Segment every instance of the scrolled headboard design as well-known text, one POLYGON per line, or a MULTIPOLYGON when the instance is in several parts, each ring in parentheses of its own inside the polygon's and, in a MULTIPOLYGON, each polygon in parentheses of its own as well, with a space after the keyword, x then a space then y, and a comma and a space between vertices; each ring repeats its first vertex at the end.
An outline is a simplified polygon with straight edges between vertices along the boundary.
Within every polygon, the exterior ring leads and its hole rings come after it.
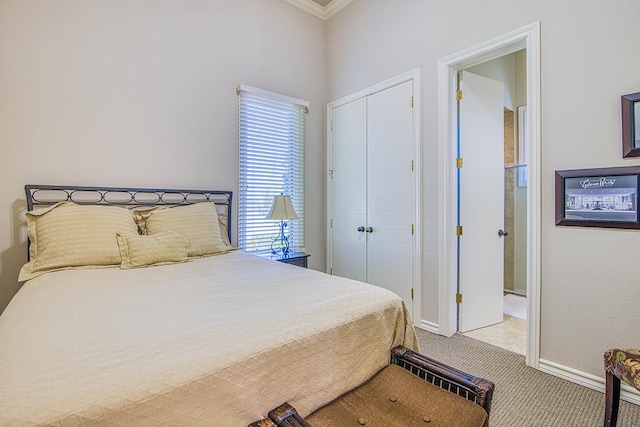
POLYGON ((101 187, 71 186, 43 185, 26 185, 25 190, 28 210, 49 206, 64 201, 70 201, 78 204, 118 206, 129 209, 137 209, 156 206, 165 206, 172 207, 188 205, 201 202, 215 202, 219 214, 226 216, 227 220, 227 233, 231 240, 231 226, 232 192, 221 190, 191 190, 101 187))

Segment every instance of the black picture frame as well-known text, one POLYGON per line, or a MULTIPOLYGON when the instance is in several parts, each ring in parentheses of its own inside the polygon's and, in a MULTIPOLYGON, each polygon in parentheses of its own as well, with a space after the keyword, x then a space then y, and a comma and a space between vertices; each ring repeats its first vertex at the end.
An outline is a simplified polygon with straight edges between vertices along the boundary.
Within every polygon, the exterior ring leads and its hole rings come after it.
POLYGON ((556 206, 555 204, 556 225, 563 226, 598 227, 605 228, 640 229, 640 221, 638 205, 638 195, 640 180, 640 166, 627 167, 591 169, 568 170, 556 171, 555 178, 556 206))
POLYGON ((622 128, 622 138, 623 158, 634 157, 640 157, 640 92, 635 93, 621 96, 622 128))

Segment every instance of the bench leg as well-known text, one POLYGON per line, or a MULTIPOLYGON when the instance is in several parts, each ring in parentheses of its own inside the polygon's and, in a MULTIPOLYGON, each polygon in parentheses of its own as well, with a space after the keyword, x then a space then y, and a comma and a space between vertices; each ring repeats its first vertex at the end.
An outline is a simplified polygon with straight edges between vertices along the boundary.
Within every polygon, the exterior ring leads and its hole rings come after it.
POLYGON ((605 389, 605 414, 604 427, 616 427, 620 400, 620 388, 621 386, 619 378, 609 372, 606 372, 605 381, 606 388, 605 389))
POLYGON ((297 410, 288 403, 285 403, 280 406, 272 410, 268 414, 269 418, 279 427, 313 427, 308 423, 298 414, 297 410))

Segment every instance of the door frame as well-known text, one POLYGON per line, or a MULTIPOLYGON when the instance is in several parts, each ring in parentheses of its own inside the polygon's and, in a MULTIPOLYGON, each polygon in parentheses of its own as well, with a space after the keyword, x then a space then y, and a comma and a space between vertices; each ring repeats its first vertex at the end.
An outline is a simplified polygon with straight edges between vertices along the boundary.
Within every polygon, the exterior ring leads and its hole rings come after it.
POLYGON ((456 93, 458 86, 458 71, 526 48, 528 139, 529 145, 528 149, 527 236, 527 301, 528 305, 526 364, 537 369, 539 365, 540 341, 540 287, 541 273, 540 269, 541 191, 541 114, 540 21, 529 25, 438 60, 438 109, 440 113, 438 127, 439 177, 439 302, 438 333, 449 337, 457 332, 457 308, 456 303, 457 281, 457 238, 456 234, 457 216, 456 153, 458 119, 456 93))
POLYGON ((326 125, 327 145, 327 173, 326 177, 327 199, 327 222, 326 226, 327 234, 326 272, 331 274, 331 269, 333 237, 331 228, 332 214, 332 187, 333 153, 332 146, 333 142, 332 133, 332 109, 361 98, 409 81, 413 81, 413 150, 414 172, 413 192, 414 196, 413 217, 414 228, 413 239, 413 297, 411 310, 413 324, 419 324, 420 314, 421 288, 421 264, 422 232, 421 189, 422 175, 421 160, 422 156, 421 151, 421 68, 416 68, 335 100, 327 103, 327 121, 326 125))

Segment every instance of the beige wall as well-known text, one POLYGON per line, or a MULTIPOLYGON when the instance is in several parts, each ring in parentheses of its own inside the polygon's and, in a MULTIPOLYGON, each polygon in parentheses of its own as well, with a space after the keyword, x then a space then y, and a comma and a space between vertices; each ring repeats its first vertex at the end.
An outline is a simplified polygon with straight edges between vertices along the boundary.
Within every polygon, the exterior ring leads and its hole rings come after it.
POLYGON ((423 241, 424 247, 422 319, 437 323, 438 269, 437 189, 438 175, 437 137, 437 60, 534 22, 541 21, 542 43, 542 221, 541 358, 588 373, 602 377, 602 355, 605 349, 615 346, 638 346, 640 329, 626 326, 636 324, 640 302, 640 264, 635 261, 640 235, 635 231, 556 227, 554 221, 554 171, 560 169, 639 165, 640 160, 626 160, 621 158, 620 95, 639 91, 640 39, 629 34, 640 16, 640 3, 634 0, 611 2, 600 0, 535 1, 515 0, 462 0, 458 2, 411 0, 357 0, 327 22, 327 101, 334 99, 416 67, 423 67, 423 241))
POLYGON ((281 0, 184 0, 180 1, 158 0, 59 0, 47 2, 28 0, 4 0, 0 2, 0 214, 0 313, 18 289, 17 274, 26 257, 26 232, 21 221, 26 205, 23 187, 26 183, 47 184, 224 189, 237 191, 237 112, 236 85, 242 83, 310 101, 307 153, 307 238, 311 267, 325 268, 324 190, 325 22, 281 0))

